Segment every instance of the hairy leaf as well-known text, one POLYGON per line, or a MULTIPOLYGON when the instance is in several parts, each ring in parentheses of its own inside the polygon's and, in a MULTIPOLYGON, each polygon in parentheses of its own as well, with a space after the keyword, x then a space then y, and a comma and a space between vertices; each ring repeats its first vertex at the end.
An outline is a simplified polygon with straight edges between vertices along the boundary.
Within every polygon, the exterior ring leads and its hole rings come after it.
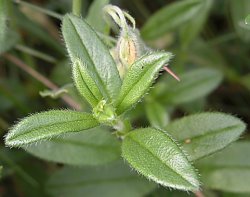
POLYGON ((206 158, 202 160, 197 163, 198 168, 201 170, 202 177, 202 181, 206 187, 213 189, 231 192, 242 193, 250 193, 250 189, 249 185, 250 179, 250 158, 249 153, 250 147, 250 143, 246 141, 244 142, 236 142, 231 145, 227 148, 220 152, 210 157, 206 158))
POLYGON ((120 145, 119 143, 111 133, 104 128, 95 128, 83 132, 73 133, 66 134, 65 136, 61 137, 54 138, 48 141, 43 141, 36 144, 32 144, 28 146, 24 146, 23 148, 30 153, 40 158, 51 161, 73 165, 97 165, 104 164, 116 160, 120 157, 120 145))
POLYGON ((144 38, 148 40, 157 38, 161 36, 165 33, 179 27, 183 24, 187 22, 188 20, 193 19, 199 10, 200 6, 201 0, 184 0, 182 1, 178 1, 164 7, 151 16, 144 26, 143 25, 142 32, 141 31, 143 38, 144 38))
POLYGON ((163 102, 170 104, 175 104, 173 105, 189 102, 207 95, 215 89, 220 83, 222 79, 222 74, 220 71, 213 69, 209 68, 203 68, 201 69, 197 69, 180 75, 181 82, 179 83, 168 78, 164 81, 159 83, 156 87, 154 91, 158 96, 157 95, 158 98, 163 100, 163 102))
MULTIPOLYGON (((64 18, 62 28, 63 35, 66 45, 68 52, 73 63, 79 59, 83 62, 86 67, 86 71, 95 83, 99 89, 105 99, 111 102, 116 97, 121 85, 121 80, 117 68, 113 59, 110 54, 108 49, 102 42, 93 29, 82 19, 72 15, 67 14, 64 18)), ((83 91, 82 94, 86 94, 83 91)))
POLYGON ((94 119, 92 115, 86 113, 67 110, 50 110, 52 111, 43 112, 32 115, 23 119, 10 130, 5 139, 5 144, 8 146, 19 146, 27 144, 38 141, 44 139, 48 139, 59 135, 64 133, 71 132, 77 132, 91 128, 96 127, 99 123, 94 119))
POLYGON ((206 112, 204 113, 196 114, 185 117, 175 121, 167 125, 166 130, 176 139, 182 143, 183 148, 187 151, 189 160, 196 160, 220 150, 239 138, 239 137, 246 128, 245 124, 239 119, 233 116, 227 114, 216 112, 206 112))
POLYGON ((160 52, 155 52, 148 55, 146 55, 137 60, 136 62, 132 64, 125 76, 123 82, 117 101, 116 100, 117 113, 120 114, 127 110, 128 109, 142 98, 148 90, 149 89, 161 68, 169 61, 172 56, 170 53, 160 52))
POLYGON ((125 138, 122 145, 122 155, 129 163, 129 164, 139 172, 148 178, 164 186, 167 186, 183 190, 194 190, 199 188, 199 184, 195 170, 189 162, 184 154, 171 137, 166 133, 160 130, 152 128, 144 128, 135 130, 128 134, 125 138))
POLYGON ((125 165, 121 162, 106 166, 95 168, 91 167, 77 168, 72 168, 66 167, 59 171, 54 174, 48 182, 47 189, 52 196, 69 197, 80 197, 84 196, 91 197, 95 197, 99 196, 104 197, 139 197, 143 196, 155 188, 155 184, 151 183, 144 179, 140 177, 125 165))
POLYGON ((73 64, 73 77, 75 85, 81 96, 82 96, 90 103, 92 107, 95 107, 103 97, 102 94, 99 89, 95 82, 91 77, 87 71, 87 68, 85 64, 78 59, 73 64))

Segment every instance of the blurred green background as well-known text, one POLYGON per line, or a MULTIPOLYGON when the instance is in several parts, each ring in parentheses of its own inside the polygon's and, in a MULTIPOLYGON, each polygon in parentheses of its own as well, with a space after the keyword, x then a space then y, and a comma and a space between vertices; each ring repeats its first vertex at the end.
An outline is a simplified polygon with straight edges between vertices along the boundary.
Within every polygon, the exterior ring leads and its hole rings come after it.
MULTIPOLYGON (((205 0, 198 6, 190 4, 180 9, 173 5, 181 1, 175 0, 110 0, 100 0, 95 2, 95 7, 92 0, 83 0, 82 7, 82 15, 101 35, 104 40, 110 46, 114 46, 108 34, 117 39, 117 31, 109 29, 102 17, 100 6, 110 2, 126 10, 135 18, 137 27, 141 32, 142 38, 151 48, 173 52, 174 57, 169 66, 181 79, 180 84, 165 74, 160 76, 155 87, 146 98, 144 102, 140 103, 131 114, 135 125, 146 126, 154 123, 154 118, 149 116, 153 113, 148 106, 156 104, 158 108, 168 112, 163 118, 163 124, 167 124, 168 120, 197 112, 208 111, 220 111, 239 116, 245 123, 250 124, 250 22, 246 19, 250 12, 250 0, 205 0)), ((3 139, 10 126, 28 114, 53 108, 59 109, 73 107, 88 111, 88 105, 80 101, 72 86, 70 66, 60 31, 60 17, 66 13, 71 12, 72 0, 47 0, 13 1, 9 0, 7 4, 1 2, 0 7, 0 98, 0 134, 3 139), (55 89, 59 87, 63 87, 60 91, 52 92, 47 90, 55 89), (51 99, 51 95, 57 97, 51 99)), ((44 185, 51 173, 61 168, 62 164, 47 162, 30 155, 21 149, 10 149, 5 147, 2 139, 0 150, 0 164, 3 168, 1 173, 0 196, 6 197, 39 196, 47 196, 44 185)), ((170 192, 159 187, 156 191, 152 192, 149 196, 193 196, 182 192, 170 192)), ((230 193, 225 190, 204 191, 206 196, 249 196, 250 194, 236 194, 230 193)), ((249 132, 247 131, 242 138, 249 140, 249 132)), ((250 183, 250 175, 245 181, 250 183)), ((250 193, 250 189, 245 193, 250 193)))

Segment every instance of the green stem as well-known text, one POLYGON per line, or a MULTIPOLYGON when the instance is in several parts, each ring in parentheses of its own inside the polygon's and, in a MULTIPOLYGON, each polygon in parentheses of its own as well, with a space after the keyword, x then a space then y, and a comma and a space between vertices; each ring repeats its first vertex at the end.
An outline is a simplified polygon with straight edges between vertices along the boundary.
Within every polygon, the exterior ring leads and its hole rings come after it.
POLYGON ((117 120, 115 124, 114 123, 113 128, 117 131, 115 132, 117 136, 123 138, 126 134, 132 130, 132 126, 130 121, 128 120, 119 120, 121 119, 117 120))
POLYGON ((31 8, 33 10, 43 13, 47 15, 58 19, 61 20, 63 16, 59 14, 54 12, 40 7, 26 2, 19 0, 14 0, 14 2, 27 7, 31 8))
POLYGON ((77 16, 81 16, 82 4, 82 0, 73 0, 72 6, 72 10, 73 14, 77 16))
POLYGON ((18 50, 33 56, 41 59, 50 63, 55 63, 58 61, 53 57, 51 56, 36 50, 23 45, 17 45, 14 47, 18 50))

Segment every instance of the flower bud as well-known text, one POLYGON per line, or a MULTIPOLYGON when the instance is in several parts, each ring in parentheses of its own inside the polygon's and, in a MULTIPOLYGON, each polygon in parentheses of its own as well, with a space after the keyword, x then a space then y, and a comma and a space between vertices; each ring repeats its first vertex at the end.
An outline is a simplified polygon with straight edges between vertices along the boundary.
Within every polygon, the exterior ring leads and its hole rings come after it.
POLYGON ((118 56, 121 63, 127 67, 128 67, 136 60, 137 56, 137 49, 135 41, 130 37, 128 36, 121 36, 118 41, 117 49, 118 53, 118 56))
POLYGON ((127 30, 127 32, 122 32, 121 35, 118 40, 117 45, 117 51, 119 60, 121 63, 125 68, 129 68, 140 56, 146 53, 146 50, 145 45, 141 39, 139 33, 139 31, 130 27, 127 30))

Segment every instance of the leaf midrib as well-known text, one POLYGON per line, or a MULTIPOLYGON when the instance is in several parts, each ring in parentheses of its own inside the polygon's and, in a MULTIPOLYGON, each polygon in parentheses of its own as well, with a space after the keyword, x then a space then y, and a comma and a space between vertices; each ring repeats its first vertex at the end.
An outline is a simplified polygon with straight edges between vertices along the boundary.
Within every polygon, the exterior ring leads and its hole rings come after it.
MULTIPOLYGON (((188 181, 190 180, 188 180, 180 174, 174 170, 166 163, 164 163, 166 162, 162 160, 149 149, 141 144, 141 143, 130 136, 129 136, 132 141, 133 141, 142 147, 144 147, 144 149, 148 151, 151 155, 162 163, 165 165, 163 166, 165 166, 179 176, 186 182, 189 184, 187 185, 192 185, 193 187, 197 187, 188 181)), ((183 157, 185 157, 184 154, 183 157)), ((187 162, 188 162, 188 161, 186 158, 187 162)), ((172 139, 171 141, 173 142, 172 139)))
MULTIPOLYGON (((69 17, 69 20, 75 31, 77 36, 81 42, 80 42, 82 47, 85 49, 87 55, 93 66, 91 67, 94 69, 99 82, 101 83, 102 89, 103 89, 105 94, 107 95, 105 95, 110 101, 110 97, 107 90, 105 85, 103 81, 102 80, 102 79, 97 71, 97 70, 93 61, 89 53, 89 52, 83 43, 80 35, 79 34, 79 33, 74 24, 69 17)), ((94 32, 93 32, 94 34, 96 33, 94 32)))
MULTIPOLYGON (((83 118, 69 121, 63 121, 50 124, 46 124, 41 126, 39 126, 33 129, 29 130, 24 133, 21 133, 17 135, 11 137, 7 140, 12 140, 16 138, 20 138, 19 137, 27 135, 34 131, 48 127, 52 127, 58 124, 67 123, 77 122, 78 121, 89 120, 90 117, 86 118, 87 119, 83 118)), ((93 118, 92 120, 94 120, 93 118)))
POLYGON ((206 131, 206 133, 205 134, 201 134, 193 136, 189 138, 188 137, 180 139, 178 140, 183 140, 190 139, 192 144, 193 139, 194 140, 195 140, 205 137, 218 134, 218 133, 229 132, 233 129, 239 128, 242 127, 239 123, 238 125, 234 125, 230 126, 215 130, 210 130, 206 131))
MULTIPOLYGON (((129 89, 124 93, 119 96, 119 97, 125 95, 121 101, 116 104, 117 108, 121 107, 120 106, 127 97, 127 95, 131 92, 134 87, 138 85, 138 84, 141 80, 140 79, 144 77, 147 73, 150 68, 152 68, 153 64, 157 64, 158 63, 164 59, 164 57, 160 58, 155 62, 151 62, 153 63, 151 65, 146 68, 148 69, 143 69, 142 75, 140 75, 141 77, 136 81, 132 84, 131 85, 129 89)), ((119 98, 118 100, 120 100, 119 98)))
MULTIPOLYGON (((95 99, 94 103, 96 103, 92 106, 96 106, 98 104, 98 100, 89 88, 87 84, 84 80, 81 72, 79 68, 79 66, 77 66, 77 70, 80 74, 80 76, 85 86, 89 92, 91 96, 95 99)), ((83 95, 84 97, 84 94, 83 95)), ((92 101, 91 102, 92 104, 92 101)))

